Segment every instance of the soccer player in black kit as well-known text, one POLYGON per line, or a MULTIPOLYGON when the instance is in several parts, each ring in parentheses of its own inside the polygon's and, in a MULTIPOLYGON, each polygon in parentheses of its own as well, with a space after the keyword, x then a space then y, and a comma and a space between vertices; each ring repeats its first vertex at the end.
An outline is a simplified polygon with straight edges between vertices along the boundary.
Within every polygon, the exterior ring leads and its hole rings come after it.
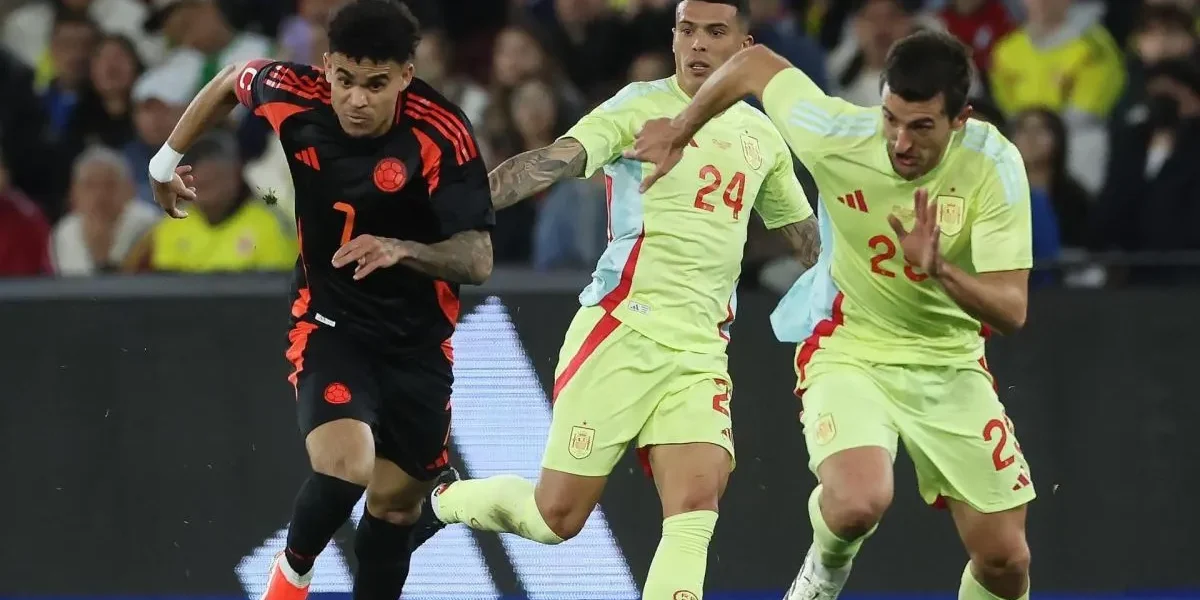
POLYGON ((356 532, 354 548, 358 564, 353 598, 365 600, 397 600, 407 575, 414 527, 429 489, 447 469, 453 353, 449 342, 458 317, 458 285, 483 283, 493 268, 490 230, 495 220, 486 173, 473 132, 460 110, 415 76, 412 60, 418 37, 417 22, 402 4, 389 0, 354 0, 332 16, 323 68, 261 59, 226 68, 200 91, 149 168, 157 201, 172 218, 188 216, 176 203, 196 198, 187 166, 179 166, 180 158, 210 124, 220 121, 239 103, 270 122, 285 147, 294 183, 300 248, 287 356, 295 367, 289 379, 295 387, 299 422, 313 471, 296 498, 285 550, 273 565, 264 600, 302 600, 307 594, 314 562, 366 491, 366 510, 356 532))

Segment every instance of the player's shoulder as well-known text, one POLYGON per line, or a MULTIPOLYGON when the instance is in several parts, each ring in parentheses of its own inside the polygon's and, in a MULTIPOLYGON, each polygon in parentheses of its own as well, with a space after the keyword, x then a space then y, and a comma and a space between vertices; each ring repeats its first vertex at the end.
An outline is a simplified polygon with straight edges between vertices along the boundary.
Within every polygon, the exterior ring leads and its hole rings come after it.
POLYGON ((1000 130, 990 123, 974 119, 968 119, 963 131, 962 138, 959 148, 968 162, 968 168, 976 169, 980 175, 981 183, 998 183, 1003 187, 1005 198, 1010 204, 1028 196, 1024 189, 1028 184, 1021 184, 1024 180, 1024 163, 1019 151, 1016 147, 1000 130))
POLYGON ((263 95, 265 99, 276 99, 289 101, 299 104, 330 104, 331 88, 323 70, 318 67, 303 63, 265 59, 254 59, 243 64, 237 86, 242 89, 249 89, 252 83, 258 87, 256 94, 263 95))
POLYGON ((404 93, 404 99, 398 108, 416 133, 422 146, 431 142, 435 144, 442 157, 454 156, 457 160, 457 164, 461 165, 479 156, 479 149, 471 122, 464 112, 456 103, 452 102, 426 82, 418 78, 414 78, 404 93))
POLYGON ((651 109, 661 106, 663 98, 673 98, 672 83, 671 77, 659 80, 631 82, 599 105, 599 109, 605 111, 611 111, 623 109, 634 109, 638 108, 651 109))

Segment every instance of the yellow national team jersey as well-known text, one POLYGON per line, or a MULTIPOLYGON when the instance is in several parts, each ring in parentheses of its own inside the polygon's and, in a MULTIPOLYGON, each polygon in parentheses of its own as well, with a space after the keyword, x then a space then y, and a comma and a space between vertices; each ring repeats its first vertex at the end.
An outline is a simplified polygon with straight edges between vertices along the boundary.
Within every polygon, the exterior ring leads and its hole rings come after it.
POLYGON ((998 42, 993 52, 993 66, 989 74, 993 93, 998 107, 1009 116, 1026 109, 1044 107, 1057 111, 1072 109, 1102 118, 1107 117, 1119 99, 1125 85, 1126 69, 1123 56, 1109 33, 1099 24, 1086 28, 1079 37, 1051 47, 1038 48, 1024 29, 1013 32, 998 42))
POLYGON ((684 152, 682 162, 644 194, 639 193, 640 182, 654 166, 622 158, 622 151, 631 146, 637 132, 647 120, 678 115, 691 99, 670 79, 631 84, 579 121, 565 136, 580 141, 587 153, 586 177, 603 168, 607 190, 609 243, 594 272, 592 282, 579 296, 583 306, 599 305, 638 332, 668 347, 697 352, 724 352, 736 310, 736 288, 751 209, 757 210, 768 228, 776 228, 811 217, 812 210, 794 173, 792 159, 780 134, 762 113, 741 102, 704 126, 684 152))
POLYGON ((149 263, 153 270, 198 273, 211 272, 264 271, 281 271, 291 269, 295 264, 298 252, 295 238, 290 226, 278 212, 256 200, 248 200, 233 215, 213 226, 196 209, 187 219, 164 219, 150 233, 149 263))
POLYGON ((780 341, 804 343, 810 354, 820 348, 836 348, 861 359, 877 363, 937 365, 952 364, 983 356, 982 324, 961 310, 937 282, 907 264, 886 217, 895 213, 909 230, 913 223, 913 194, 924 187, 938 204, 938 218, 942 233, 941 250, 946 260, 970 273, 1028 269, 1033 265, 1028 181, 1017 149, 991 125, 972 119, 952 140, 939 166, 918 180, 906 181, 894 172, 888 155, 879 108, 864 108, 824 95, 800 70, 788 69, 775 76, 764 91, 764 107, 795 153, 810 168, 821 194, 819 207, 822 253, 817 265, 795 283, 771 318, 780 341))

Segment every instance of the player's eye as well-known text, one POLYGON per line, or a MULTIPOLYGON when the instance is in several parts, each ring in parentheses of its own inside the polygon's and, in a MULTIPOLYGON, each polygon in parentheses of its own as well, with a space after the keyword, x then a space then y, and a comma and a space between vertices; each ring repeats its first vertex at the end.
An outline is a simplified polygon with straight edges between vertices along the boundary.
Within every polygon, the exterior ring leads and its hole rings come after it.
POLYGON ((715 29, 711 31, 711 35, 714 37, 719 37, 723 36, 726 32, 722 29, 715 29))
POLYGON ((693 34, 693 30, 690 28, 682 28, 681 30, 680 28, 680 33, 685 36, 689 36, 689 37, 693 34))
POLYGON ((339 79, 339 84, 344 88, 349 88, 353 86, 353 84, 350 80, 344 79, 339 79))

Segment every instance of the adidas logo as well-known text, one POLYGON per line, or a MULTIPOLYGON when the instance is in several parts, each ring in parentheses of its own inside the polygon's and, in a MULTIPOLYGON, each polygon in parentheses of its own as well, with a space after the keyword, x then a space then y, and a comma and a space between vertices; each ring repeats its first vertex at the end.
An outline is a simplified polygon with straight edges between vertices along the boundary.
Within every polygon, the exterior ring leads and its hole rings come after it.
POLYGON ((320 164, 314 147, 309 147, 293 155, 297 160, 310 167, 315 170, 320 170, 320 164))

